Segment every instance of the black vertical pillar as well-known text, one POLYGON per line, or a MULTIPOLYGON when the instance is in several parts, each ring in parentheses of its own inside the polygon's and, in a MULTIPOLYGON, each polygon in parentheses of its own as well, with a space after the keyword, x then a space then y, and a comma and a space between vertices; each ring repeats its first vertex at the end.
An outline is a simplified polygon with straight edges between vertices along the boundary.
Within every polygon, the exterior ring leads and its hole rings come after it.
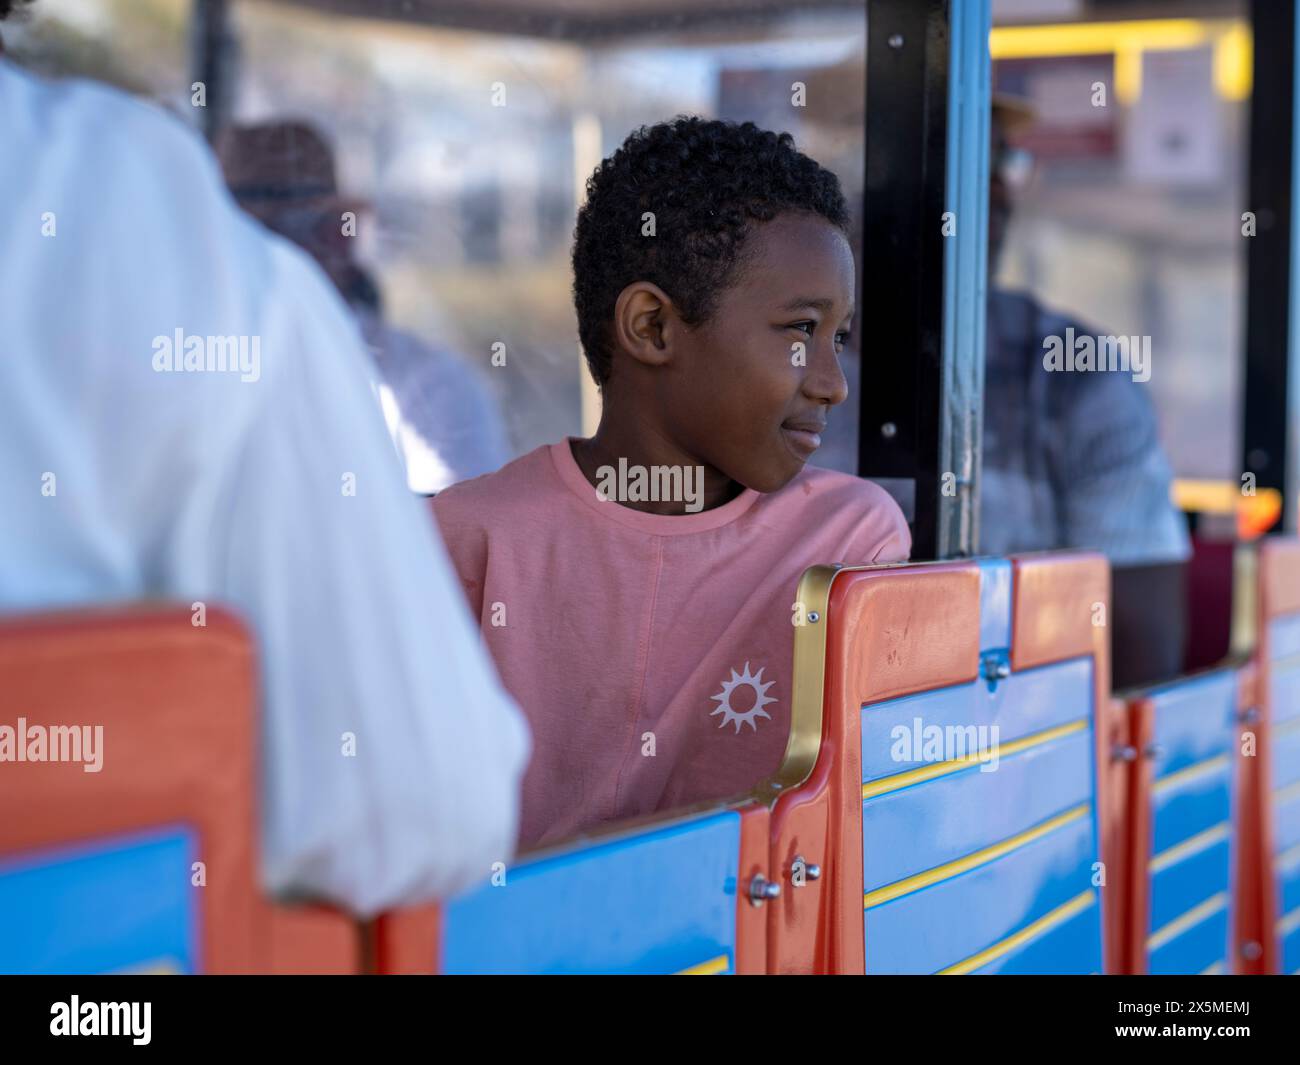
POLYGON ((940 493, 943 417, 942 345, 944 245, 940 222, 944 210, 950 49, 948 7, 944 0, 868 0, 868 50, 866 70, 865 188, 861 324, 862 354, 859 474, 868 477, 911 479, 914 483, 913 560, 935 558, 938 552, 939 507, 948 503, 940 493))
POLYGON ((1291 340, 1292 243, 1295 44, 1295 0, 1254 0, 1252 7, 1254 54, 1254 87, 1251 100, 1249 199, 1243 209, 1255 214, 1256 235, 1247 239, 1247 292, 1244 394, 1242 429, 1242 469, 1255 475, 1257 488, 1274 488, 1282 492, 1283 508, 1279 526, 1293 532, 1296 528, 1295 461, 1292 445, 1294 419, 1290 391, 1295 386, 1291 340))

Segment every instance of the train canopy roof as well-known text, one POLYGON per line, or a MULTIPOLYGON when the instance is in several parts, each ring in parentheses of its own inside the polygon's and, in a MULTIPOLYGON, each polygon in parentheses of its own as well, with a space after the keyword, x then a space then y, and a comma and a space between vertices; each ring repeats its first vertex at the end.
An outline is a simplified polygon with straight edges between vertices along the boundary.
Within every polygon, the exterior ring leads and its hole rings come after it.
POLYGON ((864 8, 863 0, 260 0, 265 3, 304 8, 343 15, 506 34, 587 41, 658 30, 674 30, 713 24, 735 25, 738 20, 774 18, 794 13, 864 8))

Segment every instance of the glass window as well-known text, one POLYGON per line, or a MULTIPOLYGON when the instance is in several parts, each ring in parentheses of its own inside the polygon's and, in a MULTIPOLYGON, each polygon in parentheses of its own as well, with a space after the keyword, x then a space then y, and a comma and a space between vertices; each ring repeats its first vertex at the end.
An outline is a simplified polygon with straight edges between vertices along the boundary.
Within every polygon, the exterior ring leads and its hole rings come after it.
POLYGON ((1246 194, 1250 37, 1243 4, 1197 5, 1198 18, 996 26, 991 38, 995 94, 1011 98, 1004 124, 1014 150, 1002 163, 1014 206, 995 280, 996 287, 1029 291, 1042 302, 1101 334, 1147 337, 1152 351, 1148 391, 1160 416, 1160 441, 1179 479, 1235 480, 1238 474, 1245 254, 1241 215, 1246 194))
MULTIPOLYGON (((470 13, 403 1, 307 3, 231 0, 225 24, 203 33, 207 4, 173 0, 44 0, 6 34, 16 59, 48 73, 92 76, 161 102, 213 137, 237 196, 254 215, 312 251, 358 311, 376 355, 397 381, 388 403, 423 405, 426 417, 453 427, 412 477, 412 488, 427 491, 490 469, 543 443, 595 429, 600 406, 578 346, 569 261, 574 219, 587 176, 635 127, 684 113, 749 121, 792 132, 800 148, 837 173, 855 210, 862 196, 865 10, 829 3, 787 13, 759 0, 701 16, 687 4, 517 5, 481 3, 470 13), (292 150, 298 170, 287 183, 274 158, 292 150), (191 100, 195 80, 204 77, 202 111, 191 100)), ((843 356, 853 398, 836 412, 818 463, 852 472, 856 469, 857 328, 843 356)))
POLYGON ((1227 650, 1224 582, 1230 582, 1230 547, 1241 507, 1240 457, 1246 239, 1244 222, 1251 42, 1245 4, 1228 2, 1162 8, 1165 18, 1114 20, 1111 5, 1075 4, 1070 22, 996 24, 991 36, 994 94, 990 229, 991 259, 980 546, 991 552, 1075 547, 1102 550, 1112 563, 1113 677, 1118 688, 1155 681, 1218 660, 1227 650))
MULTIPOLYGON (((588 21, 541 10, 522 33, 518 16, 483 5, 472 29, 437 24, 438 12, 407 22, 408 4, 375 5, 388 19, 356 18, 243 0, 232 7, 237 72, 228 121, 238 126, 300 119, 332 145, 340 186, 366 205, 357 252, 382 296, 383 313, 390 324, 466 366, 488 390, 481 416, 499 421, 508 458, 562 437, 594 430, 599 400, 579 352, 571 295, 570 250, 574 217, 587 175, 634 128, 685 112, 753 121, 793 132, 803 149, 839 173, 855 203, 861 198, 864 19, 861 12, 783 14, 756 7, 754 18, 699 23, 685 10, 629 22, 613 4, 588 21)), ((856 427, 845 422, 828 449, 830 463, 852 471, 856 460, 856 427)))

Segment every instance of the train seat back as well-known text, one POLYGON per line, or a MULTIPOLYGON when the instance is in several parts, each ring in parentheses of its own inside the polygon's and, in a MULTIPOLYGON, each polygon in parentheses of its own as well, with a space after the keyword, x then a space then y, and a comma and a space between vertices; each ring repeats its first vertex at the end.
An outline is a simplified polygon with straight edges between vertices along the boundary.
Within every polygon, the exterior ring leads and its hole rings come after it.
POLYGON ((285 911, 267 904, 256 889, 256 708, 253 649, 240 624, 228 614, 208 606, 204 625, 194 626, 190 610, 173 607, 142 608, 10 617, 0 621, 0 811, 0 971, 12 973, 354 971, 359 959, 359 941, 351 921, 325 910, 285 911))
POLYGON ((1300 541, 1281 537, 1261 542, 1259 556, 1259 619, 1256 663, 1259 703, 1256 813, 1260 828, 1257 896, 1259 917, 1255 932, 1258 940, 1259 968, 1265 972, 1300 973, 1300 541))
POLYGON ((766 880, 767 808, 758 803, 743 802, 623 824, 610 833, 522 857, 494 868, 483 884, 438 908, 394 912, 378 919, 376 930, 376 965, 378 972, 438 972, 460 974, 672 974, 711 975, 764 972, 765 928, 761 897, 752 897, 766 880))
POLYGON ((776 903, 769 918, 769 966, 774 970, 884 973, 1102 972, 1104 910, 1109 938, 1118 935, 1124 872, 1118 851, 1108 870, 1100 856, 1116 850, 1116 802, 1104 794, 1111 776, 1098 751, 1108 751, 1119 719, 1109 711, 1106 629, 1108 574, 1104 559, 1086 554, 826 571, 804 591, 821 626, 799 629, 805 677, 818 672, 822 738, 817 764, 806 781, 780 797, 773 808, 773 868, 784 881, 794 854, 826 866, 826 876, 810 890, 792 890, 776 903))
POLYGON ((1232 846, 1241 833, 1236 821, 1244 815, 1239 793, 1238 720, 1244 708, 1242 676, 1237 669, 1224 668, 1154 688, 1129 700, 1132 768, 1135 776, 1131 817, 1133 866, 1137 872, 1133 885, 1130 971, 1166 974, 1212 974, 1233 972, 1232 917, 1240 903, 1233 901, 1232 846))

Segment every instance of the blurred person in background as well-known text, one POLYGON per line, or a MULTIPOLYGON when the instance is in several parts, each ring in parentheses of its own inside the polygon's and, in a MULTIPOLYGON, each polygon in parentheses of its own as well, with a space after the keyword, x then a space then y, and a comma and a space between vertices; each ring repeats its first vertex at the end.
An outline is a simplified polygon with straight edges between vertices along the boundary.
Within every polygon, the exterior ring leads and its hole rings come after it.
POLYGON ((511 457, 501 410, 489 385, 472 365, 449 350, 432 346, 385 323, 380 292, 372 277, 355 260, 355 220, 366 205, 338 196, 333 151, 317 129, 298 121, 225 128, 217 139, 217 150, 228 184, 238 203, 267 227, 293 241, 315 258, 354 310, 383 380, 378 388, 386 422, 406 468, 409 488, 416 493, 432 494, 456 482, 494 471, 511 457), (354 224, 349 228, 344 216, 350 214, 354 224))
POLYGON ((0 610, 26 611, 153 599, 228 603, 247 621, 259 648, 262 700, 262 880, 271 893, 328 900, 364 917, 390 907, 445 897, 483 878, 513 851, 529 733, 487 658, 433 525, 408 490, 368 388, 368 362, 354 321, 315 263, 238 211, 205 144, 174 118, 116 91, 85 81, 43 82, 0 58, 0 226, 0 316, 6 348, 0 364, 0 494, 5 507, 0 565, 0 610), (212 341, 239 340, 236 371, 215 359, 212 341), (355 750, 344 757, 343 734, 355 734, 355 750))
POLYGON ((1017 98, 996 94, 993 101, 989 228, 989 285, 979 549, 984 555, 1073 548, 1101 550, 1112 567, 1111 635, 1113 684, 1116 690, 1174 677, 1181 671, 1185 628, 1185 562, 1191 554, 1185 519, 1171 501, 1172 470, 1159 442, 1156 414, 1144 386, 1125 372, 1048 372, 1043 361, 1050 337, 1098 336, 1096 329, 1045 308, 1032 294, 997 288, 993 281, 1013 210, 1013 189, 1026 183, 1033 161, 1009 139, 1033 121, 1033 110, 1017 98))

